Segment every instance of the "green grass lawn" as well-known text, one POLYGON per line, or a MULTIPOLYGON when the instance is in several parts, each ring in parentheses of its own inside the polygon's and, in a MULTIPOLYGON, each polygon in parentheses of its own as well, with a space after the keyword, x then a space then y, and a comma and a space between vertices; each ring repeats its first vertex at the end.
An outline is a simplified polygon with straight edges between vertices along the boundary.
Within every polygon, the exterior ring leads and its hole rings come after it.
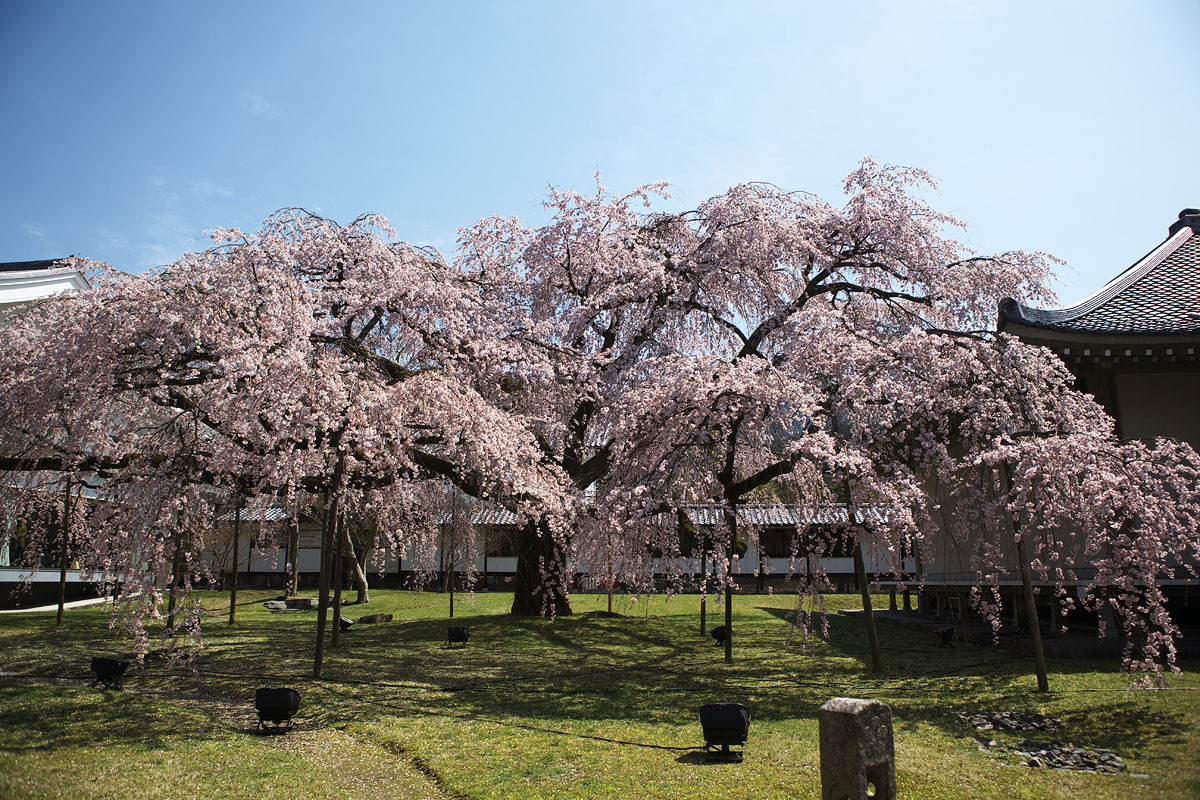
MULTIPOLYGON (((1026 657, 967 645, 941 649, 932 634, 880 624, 886 672, 876 676, 865 669, 866 635, 861 621, 833 615, 828 639, 804 650, 788 642, 790 597, 742 595, 735 597, 735 660, 727 666, 720 650, 698 632, 699 597, 620 599, 617 618, 600 617, 604 596, 574 596, 575 616, 549 621, 508 618, 509 594, 457 598, 455 623, 471 626, 471 641, 463 650, 445 647, 448 597, 441 594, 373 591, 371 605, 347 607, 347 616, 391 611, 393 623, 355 626, 327 656, 324 680, 311 680, 315 612, 267 612, 260 603, 275 593, 242 591, 236 626, 226 626, 227 596, 208 594, 204 647, 189 666, 152 662, 130 673, 123 693, 86 688, 90 656, 128 653, 101 610, 70 611, 61 630, 50 613, 0 616, 0 672, 30 677, 0 677, 0 797, 154 797, 765 798, 820 797, 817 708, 835 695, 881 699, 893 707, 900 795, 909 798, 1200 798, 1200 664, 1188 661, 1168 692, 1134 692, 1109 661, 1051 661, 1051 694, 1039 695, 1026 657), (960 713, 997 710, 1045 712, 1066 722, 1062 733, 1018 735, 1112 749, 1128 762, 1128 774, 1104 775, 1033 769, 980 752, 976 732, 957 718, 960 713), (702 743, 696 710, 709 701, 742 701, 752 710, 750 737, 742 764, 707 764, 693 749, 702 743), (299 729, 285 736, 254 736, 253 691, 261 685, 293 685, 302 695, 299 729)), ((833 596, 831 607, 857 607, 857 596, 833 596)), ((710 626, 721 611, 710 602, 710 626)))

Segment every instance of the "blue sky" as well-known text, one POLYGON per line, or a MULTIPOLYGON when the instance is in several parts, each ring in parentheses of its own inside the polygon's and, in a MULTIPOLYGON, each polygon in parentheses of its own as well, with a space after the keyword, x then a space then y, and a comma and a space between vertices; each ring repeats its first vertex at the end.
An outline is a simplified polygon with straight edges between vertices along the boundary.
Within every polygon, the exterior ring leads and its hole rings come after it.
POLYGON ((741 181, 761 180, 838 199, 841 178, 863 157, 927 168, 942 182, 932 202, 969 222, 968 239, 977 250, 1042 249, 1069 261, 1058 293, 1065 304, 1080 299, 1160 242, 1181 207, 1200 204, 1200 2, 833 2, 825 3, 585 2, 555 3, 61 2, 2 0, 0 18, 0 260, 23 260, 79 253, 137 272, 204 246, 203 232, 219 225, 253 229, 277 207, 303 206, 344 222, 367 210, 387 215, 405 239, 451 251, 457 229, 493 212, 538 221, 547 185, 589 189, 595 170, 614 191, 668 179, 681 209, 741 181))

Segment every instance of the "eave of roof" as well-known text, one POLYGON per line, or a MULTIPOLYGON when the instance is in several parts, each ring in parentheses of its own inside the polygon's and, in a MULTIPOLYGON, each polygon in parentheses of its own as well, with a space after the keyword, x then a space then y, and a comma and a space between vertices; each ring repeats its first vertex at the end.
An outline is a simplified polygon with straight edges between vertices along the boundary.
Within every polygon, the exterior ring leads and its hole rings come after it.
POLYGON ((91 287, 84 273, 68 259, 0 263, 0 309, 9 309, 15 306, 28 303, 69 290, 85 290, 91 287))
POLYGON ((998 329, 1021 337, 1046 341, 1082 343, 1099 340, 1118 345, 1129 341, 1146 342, 1148 336, 1165 342, 1200 339, 1200 234, 1200 215, 1187 208, 1171 228, 1168 238, 1137 262, 1091 296, 1070 308, 1051 310, 1030 308, 1011 298, 1000 301, 998 329))
POLYGON ((54 268, 56 264, 67 261, 65 259, 49 259, 25 261, 7 262, 0 262, 0 272, 20 272, 42 270, 54 268))

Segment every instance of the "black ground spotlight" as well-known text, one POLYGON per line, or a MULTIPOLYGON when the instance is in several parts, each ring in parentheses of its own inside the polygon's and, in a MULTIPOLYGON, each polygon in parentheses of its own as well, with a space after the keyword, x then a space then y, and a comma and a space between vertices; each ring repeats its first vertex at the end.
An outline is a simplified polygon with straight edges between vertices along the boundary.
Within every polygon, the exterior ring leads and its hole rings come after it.
POLYGON ((122 677, 129 666, 129 662, 105 657, 93 657, 91 661, 91 668, 96 677, 89 686, 110 689, 120 689, 122 685, 122 677))
POLYGON ((449 626, 447 634, 447 646, 458 644, 464 647, 469 639, 469 631, 467 627, 463 626, 449 626))
POLYGON ((277 732, 286 732, 294 727, 293 717, 299 709, 300 695, 296 690, 289 688, 274 688, 269 687, 256 689, 255 704, 258 715, 257 728, 262 731, 277 732))
POLYGON ((355 623, 353 619, 342 615, 339 619, 340 630, 344 632, 350 630, 355 623))
POLYGON ((711 761, 741 762, 743 757, 742 750, 747 739, 750 716, 746 706, 739 703, 714 703, 702 706, 699 712, 699 718, 704 736, 706 756, 711 761), (729 748, 738 747, 736 751, 729 748))
POLYGON ((725 625, 719 625, 711 629, 710 634, 714 639, 718 645, 723 645, 727 636, 727 629, 725 625))

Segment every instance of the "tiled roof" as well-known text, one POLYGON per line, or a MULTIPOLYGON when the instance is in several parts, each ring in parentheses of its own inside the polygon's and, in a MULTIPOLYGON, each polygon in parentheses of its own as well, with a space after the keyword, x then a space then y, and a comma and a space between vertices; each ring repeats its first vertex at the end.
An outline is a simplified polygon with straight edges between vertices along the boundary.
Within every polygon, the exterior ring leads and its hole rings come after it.
MULTIPOLYGON (((738 506, 738 524, 756 527, 792 527, 798 524, 809 525, 846 525, 848 520, 848 513, 844 504, 830 504, 815 509, 795 504, 778 504, 751 503, 738 506)), ((472 511, 471 524, 489 526, 516 526, 519 522, 518 515, 506 509, 490 506, 477 506, 472 511)), ((724 525, 723 507, 719 504, 694 504, 686 506, 685 511, 694 525, 705 527, 724 525)), ((865 519, 875 522, 886 520, 886 514, 881 508, 869 507, 856 512, 856 522, 861 524, 865 519)))
MULTIPOLYGON (((278 506, 270 506, 265 508, 243 508, 240 516, 241 522, 274 522, 289 518, 286 510, 278 506)), ((235 511, 230 511, 220 515, 218 520, 231 522, 235 520, 235 511)))
POLYGON ((1027 307, 1010 298, 1001 301, 999 327, 1003 331, 1007 322, 1031 327, 1082 333, 1116 335, 1200 333, 1200 234, 1200 215, 1188 213, 1188 208, 1173 227, 1169 238, 1143 258, 1096 293, 1072 307, 1058 310, 1044 310, 1027 307))
MULTIPOLYGON (((769 504, 753 503, 738 506, 738 524, 759 527, 789 527, 799 525, 846 525, 850 517, 844 504, 831 504, 815 508, 794 504, 769 504)), ((685 510, 694 525, 706 527, 724 525, 724 507, 718 504, 688 505, 685 510)), ((884 510, 874 507, 858 509, 855 515, 855 522, 860 524, 867 520, 878 523, 886 518, 884 510)))
POLYGON ((474 509, 472 516, 472 524, 488 526, 513 526, 518 524, 519 520, 518 515, 506 509, 496 507, 487 506, 474 509))

